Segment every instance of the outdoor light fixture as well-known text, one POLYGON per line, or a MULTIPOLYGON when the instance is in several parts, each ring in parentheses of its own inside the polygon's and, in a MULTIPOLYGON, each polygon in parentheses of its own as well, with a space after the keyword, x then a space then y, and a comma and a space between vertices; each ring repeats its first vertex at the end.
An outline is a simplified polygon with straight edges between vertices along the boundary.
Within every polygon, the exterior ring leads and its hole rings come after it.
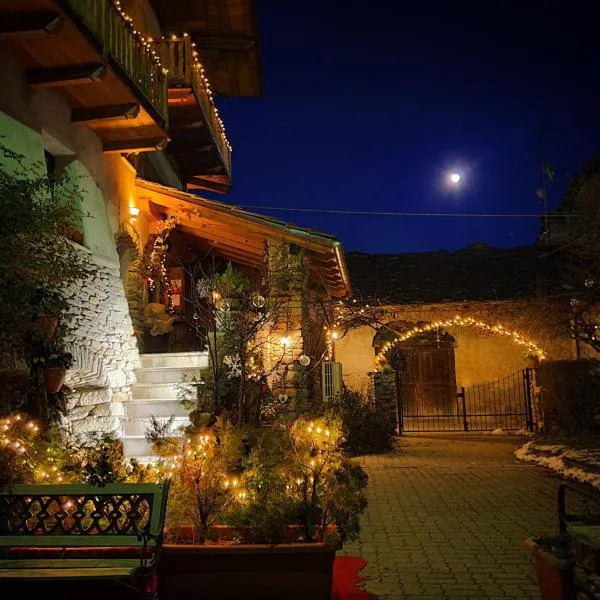
POLYGON ((131 214, 131 219, 134 223, 135 222, 139 214, 140 210, 139 208, 134 206, 130 206, 129 208, 130 216, 131 214))
POLYGON ((285 347, 289 346, 291 342, 289 337, 285 336, 283 336, 282 338, 281 336, 280 342, 281 346, 285 347))

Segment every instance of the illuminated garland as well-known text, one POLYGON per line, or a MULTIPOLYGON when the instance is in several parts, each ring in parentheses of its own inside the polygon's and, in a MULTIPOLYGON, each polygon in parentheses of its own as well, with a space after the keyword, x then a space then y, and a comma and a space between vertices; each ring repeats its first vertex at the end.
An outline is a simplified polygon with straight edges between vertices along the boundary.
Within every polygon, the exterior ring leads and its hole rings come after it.
MULTIPOLYGON (((220 134, 227 147, 230 152, 232 151, 232 147, 227 137, 225 127, 215 103, 214 99, 214 95, 208 79, 205 74, 205 70, 198 57, 198 52, 194 49, 192 53, 194 62, 193 69, 200 71, 200 78, 208 98, 212 106, 218 124, 220 129, 220 134)), ((168 39, 175 41, 185 40, 190 37, 188 33, 183 33, 182 37, 173 33, 168 39)), ((196 47, 195 43, 191 42, 192 49, 196 47)), ((163 37, 160 39, 164 40, 168 38, 163 37)), ((152 42, 152 37, 148 39, 152 42)))
POLYGON ((33 443, 40 431, 40 427, 36 422, 21 414, 15 414, 0 420, 0 448, 5 448, 14 453, 22 463, 32 470, 35 480, 41 483, 61 483, 63 479, 57 460, 52 455, 52 449, 48 447, 44 455, 40 457, 40 453, 33 443))
POLYGON ((167 239, 169 235, 179 222, 178 217, 171 217, 159 222, 157 228, 157 232, 152 244, 152 248, 148 258, 145 270, 145 276, 147 283, 149 292, 154 292, 159 284, 164 288, 167 295, 167 310, 172 311, 172 293, 170 283, 167 276, 166 260, 168 248, 167 243, 167 239))
MULTIPOLYGON (((119 0, 113 0, 113 5, 120 15, 124 23, 138 42, 151 57, 155 64, 161 68, 163 75, 167 75, 169 71, 162 64, 160 58, 153 45, 156 41, 151 37, 145 38, 140 31, 134 28, 133 20, 122 8, 119 0)), ((217 122, 220 128, 220 133, 229 151, 232 152, 232 147, 227 137, 224 125, 214 101, 214 96, 208 79, 205 74, 205 70, 198 58, 198 52, 194 50, 192 53, 194 61, 194 69, 200 70, 200 77, 215 114, 217 122)), ((181 36, 173 34, 168 38, 175 41, 180 39, 189 38, 189 33, 185 33, 181 36)), ((166 40, 166 36, 161 36, 161 40, 166 40)), ((192 48, 195 48, 195 43, 191 42, 192 48)))
POLYGON ((403 342, 421 334, 444 328, 455 326, 467 326, 474 327, 485 332, 503 336, 508 336, 518 345, 526 347, 528 352, 536 356, 541 360, 546 359, 546 354, 537 344, 532 341, 525 338, 519 331, 508 329, 500 325, 493 326, 471 317, 465 317, 455 316, 454 318, 421 326, 417 326, 401 334, 395 339, 384 344, 376 357, 376 364, 379 369, 386 361, 385 354, 392 348, 403 342))
POLYGON ((168 73, 168 69, 164 68, 161 63, 160 58, 143 36, 140 31, 136 30, 132 19, 121 7, 119 0, 113 0, 113 5, 121 17, 122 21, 130 31, 138 43, 143 47, 147 54, 149 54, 154 63, 162 69, 163 76, 168 73))

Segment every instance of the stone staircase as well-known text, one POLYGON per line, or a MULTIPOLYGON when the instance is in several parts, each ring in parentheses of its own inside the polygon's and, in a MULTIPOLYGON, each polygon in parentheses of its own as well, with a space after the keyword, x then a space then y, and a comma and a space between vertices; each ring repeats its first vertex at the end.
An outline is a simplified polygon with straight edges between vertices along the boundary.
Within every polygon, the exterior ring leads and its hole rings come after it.
MULTIPOLYGON (((204 369, 208 368, 208 352, 181 352, 179 353, 151 354, 140 354, 141 367, 136 370, 137 383, 132 386, 132 400, 125 403, 124 434, 122 439, 126 456, 145 462, 152 459, 152 450, 145 438, 145 433, 151 422, 151 418, 155 417, 160 421, 165 421, 174 416, 172 428, 175 433, 181 426, 189 424, 188 412, 180 403, 179 397, 186 377, 198 376, 204 369)), ((194 386, 189 386, 189 393, 195 394, 194 386)))

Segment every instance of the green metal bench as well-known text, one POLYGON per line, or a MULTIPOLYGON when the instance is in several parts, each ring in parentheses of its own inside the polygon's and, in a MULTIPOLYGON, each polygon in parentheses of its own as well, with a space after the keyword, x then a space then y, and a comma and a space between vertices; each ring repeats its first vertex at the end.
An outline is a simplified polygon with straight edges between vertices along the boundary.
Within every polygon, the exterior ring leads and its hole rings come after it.
POLYGON ((14 485, 0 490, 0 585, 25 581, 69 580, 74 581, 110 579, 137 590, 142 598, 151 598, 155 595, 148 584, 154 575, 162 544, 169 482, 158 484, 111 484, 101 487, 78 485, 14 485))

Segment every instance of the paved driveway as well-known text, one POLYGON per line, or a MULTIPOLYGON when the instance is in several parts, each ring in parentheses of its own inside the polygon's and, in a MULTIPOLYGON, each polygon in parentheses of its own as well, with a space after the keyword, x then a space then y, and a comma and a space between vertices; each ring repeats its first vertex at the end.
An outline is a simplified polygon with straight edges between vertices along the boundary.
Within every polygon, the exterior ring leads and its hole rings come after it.
POLYGON ((369 506, 362 520, 361 541, 345 546, 345 553, 364 557, 369 562, 362 574, 368 577, 365 589, 380 600, 470 599, 510 598, 514 600, 539 599, 536 576, 522 542, 529 536, 553 532, 556 528, 556 505, 555 496, 558 480, 541 468, 517 461, 511 453, 521 442, 515 437, 478 436, 438 434, 411 435, 401 438, 397 454, 360 458, 369 475, 369 506))

